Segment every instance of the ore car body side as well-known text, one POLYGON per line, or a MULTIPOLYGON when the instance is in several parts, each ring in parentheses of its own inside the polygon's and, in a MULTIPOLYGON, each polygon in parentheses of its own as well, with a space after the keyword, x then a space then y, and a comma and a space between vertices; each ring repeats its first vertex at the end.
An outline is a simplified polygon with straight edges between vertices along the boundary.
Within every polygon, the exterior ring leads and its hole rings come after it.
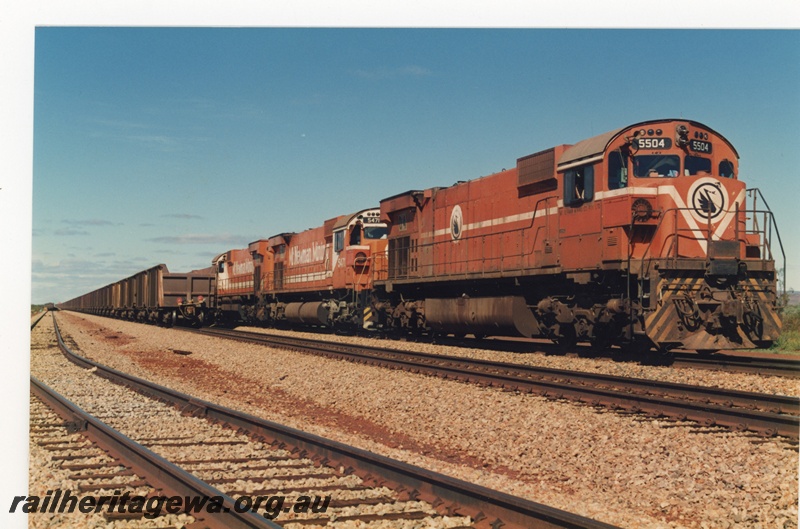
POLYGON ((136 321, 172 325, 179 323, 190 325, 204 325, 211 322, 215 279, 212 269, 208 268, 185 273, 170 273, 166 265, 160 264, 64 303, 59 304, 60 308, 70 309, 136 321))

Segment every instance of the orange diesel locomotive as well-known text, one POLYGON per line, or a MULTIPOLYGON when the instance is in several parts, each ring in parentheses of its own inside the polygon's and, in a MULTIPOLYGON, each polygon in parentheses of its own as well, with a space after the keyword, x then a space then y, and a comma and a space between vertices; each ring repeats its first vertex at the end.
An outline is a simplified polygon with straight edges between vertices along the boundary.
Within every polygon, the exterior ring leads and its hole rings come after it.
POLYGON ((213 262, 217 271, 217 316, 222 321, 267 324, 286 323, 338 327, 370 327, 375 319, 370 316, 369 303, 377 257, 385 257, 388 227, 380 218, 380 210, 374 208, 330 219, 322 226, 297 233, 283 233, 266 240, 260 240, 250 244, 248 249, 232 250, 216 257, 213 262))
POLYGON ((378 300, 373 303, 386 327, 481 335, 495 334, 548 337, 567 347, 581 340, 602 347, 613 345, 665 351, 678 346, 698 350, 747 348, 771 343, 779 335, 775 266, 767 230, 775 225, 770 212, 747 207, 758 195, 738 179, 738 153, 725 138, 701 123, 684 120, 658 120, 634 124, 570 145, 562 145, 518 159, 514 169, 448 187, 407 192, 381 201, 381 217, 390 226, 386 275, 375 279, 378 300))

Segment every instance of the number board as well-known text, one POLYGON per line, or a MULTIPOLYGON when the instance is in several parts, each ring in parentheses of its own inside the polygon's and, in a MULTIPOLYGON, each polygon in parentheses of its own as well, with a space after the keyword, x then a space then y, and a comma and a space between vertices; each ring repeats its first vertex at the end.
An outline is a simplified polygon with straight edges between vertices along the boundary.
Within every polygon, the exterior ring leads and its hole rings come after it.
POLYGON ((692 151, 711 154, 712 150, 712 144, 706 141, 690 140, 689 147, 692 151))
POLYGON ((378 217, 364 217, 362 220, 364 224, 380 224, 381 222, 380 218, 378 217))
POLYGON ((635 140, 635 147, 639 149, 646 149, 655 150, 670 149, 672 146, 672 141, 670 138, 656 137, 651 138, 639 138, 635 140))

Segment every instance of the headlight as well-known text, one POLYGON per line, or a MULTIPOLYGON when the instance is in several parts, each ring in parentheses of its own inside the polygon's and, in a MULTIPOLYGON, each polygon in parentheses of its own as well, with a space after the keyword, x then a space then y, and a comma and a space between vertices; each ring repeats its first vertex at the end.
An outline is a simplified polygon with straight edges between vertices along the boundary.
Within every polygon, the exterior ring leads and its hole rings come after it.
POLYGON ((646 199, 642 198, 638 198, 633 202, 632 207, 632 214, 635 221, 643 222, 651 218, 653 211, 653 207, 651 203, 646 199))

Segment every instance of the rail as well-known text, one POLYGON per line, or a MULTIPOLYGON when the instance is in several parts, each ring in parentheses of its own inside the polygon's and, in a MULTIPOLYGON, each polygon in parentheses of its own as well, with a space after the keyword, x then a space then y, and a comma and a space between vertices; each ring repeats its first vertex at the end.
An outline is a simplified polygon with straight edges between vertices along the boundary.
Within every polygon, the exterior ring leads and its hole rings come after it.
POLYGON ((207 335, 286 348, 302 352, 362 363, 484 384, 489 386, 534 393, 553 398, 563 398, 615 409, 649 413, 681 420, 687 420, 739 430, 747 430, 770 435, 775 434, 796 441, 800 430, 800 399, 795 397, 754 393, 594 373, 562 370, 550 368, 393 349, 269 334, 221 329, 204 329, 197 332, 207 335))
MULTIPOLYGON (((277 529, 281 527, 253 513, 238 513, 234 507, 234 500, 225 494, 124 435, 78 407, 31 375, 30 380, 31 392, 43 401, 67 422, 78 425, 88 438, 117 458, 131 464, 136 473, 145 477, 151 485, 172 491, 178 495, 194 497, 223 497, 223 512, 203 518, 203 524, 216 529, 277 529)), ((64 345, 58 333, 59 345, 64 345)))
POLYGON ((37 319, 32 322, 31 325, 31 330, 33 330, 36 326, 44 317, 47 313, 47 311, 45 311, 37 317, 37 319))
POLYGON ((800 358, 793 356, 781 357, 781 358, 765 356, 743 356, 732 354, 719 353, 708 356, 691 353, 677 352, 675 356, 674 366, 715 370, 730 372, 753 373, 772 376, 779 376, 791 378, 800 378, 800 358))

